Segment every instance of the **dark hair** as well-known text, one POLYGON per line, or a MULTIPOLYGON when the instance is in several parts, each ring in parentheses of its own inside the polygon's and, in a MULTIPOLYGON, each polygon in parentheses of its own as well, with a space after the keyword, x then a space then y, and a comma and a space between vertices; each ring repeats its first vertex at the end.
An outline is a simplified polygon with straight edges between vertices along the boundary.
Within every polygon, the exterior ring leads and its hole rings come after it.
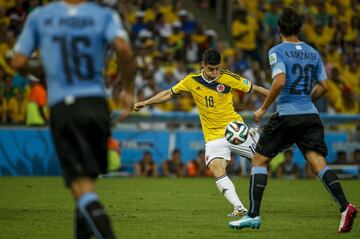
POLYGON ((217 65, 221 63, 221 56, 219 52, 217 50, 213 49, 208 49, 204 52, 203 56, 203 60, 205 64, 213 65, 217 65))
POLYGON ((282 13, 280 17, 279 16, 278 24, 280 31, 280 33, 284 35, 285 36, 298 35, 300 31, 300 29, 302 25, 302 17, 296 13, 296 11, 292 8, 285 8, 282 13))

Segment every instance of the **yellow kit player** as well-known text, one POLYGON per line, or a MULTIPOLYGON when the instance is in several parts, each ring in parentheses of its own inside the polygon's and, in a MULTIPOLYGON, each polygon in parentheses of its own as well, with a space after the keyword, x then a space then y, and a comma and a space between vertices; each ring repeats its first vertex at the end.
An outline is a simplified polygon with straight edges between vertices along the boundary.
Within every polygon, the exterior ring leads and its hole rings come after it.
POLYGON ((234 212, 228 215, 231 217, 236 217, 244 214, 248 211, 243 205, 236 192, 234 185, 226 173, 226 168, 231 159, 229 155, 233 152, 247 158, 251 159, 256 145, 259 138, 259 135, 256 130, 250 129, 250 135, 245 142, 239 145, 230 144, 224 137, 224 130, 227 124, 232 121, 243 121, 242 117, 234 111, 232 93, 230 92, 234 89, 247 93, 254 92, 267 96, 268 90, 253 84, 248 80, 243 78, 236 74, 226 70, 221 70, 221 56, 219 52, 213 49, 209 49, 204 52, 201 64, 202 68, 201 72, 197 73, 192 73, 188 75, 171 89, 165 90, 144 101, 135 104, 134 110, 138 111, 145 106, 165 102, 183 93, 190 93, 194 99, 197 106, 206 144, 205 145, 205 162, 215 179, 217 187, 225 197, 234 207, 234 212))

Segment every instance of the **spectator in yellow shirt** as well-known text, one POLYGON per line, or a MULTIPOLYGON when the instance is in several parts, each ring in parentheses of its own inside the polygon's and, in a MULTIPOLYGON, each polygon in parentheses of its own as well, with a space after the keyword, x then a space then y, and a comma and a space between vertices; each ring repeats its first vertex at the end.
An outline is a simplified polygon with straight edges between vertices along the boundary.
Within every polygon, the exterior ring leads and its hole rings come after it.
POLYGON ((358 114, 359 112, 359 104, 352 89, 349 87, 345 87, 342 92, 342 102, 340 110, 341 113, 352 114, 358 114))
POLYGON ((331 35, 328 35, 325 31, 324 27, 321 25, 317 25, 315 28, 314 34, 312 34, 309 36, 308 37, 308 41, 313 44, 319 49, 317 50, 324 49, 332 40, 331 35))
POLYGON ((349 7, 347 7, 341 2, 338 6, 338 16, 337 14, 338 19, 340 22, 344 22, 348 25, 352 24, 351 23, 351 19, 354 14, 353 10, 349 7))
POLYGON ((26 98, 24 96, 24 91, 20 89, 16 89, 14 92, 15 95, 10 98, 9 100, 7 109, 8 113, 9 123, 17 124, 21 124, 25 123, 26 110, 27 104, 26 98))
POLYGON ((341 99, 342 95, 342 90, 344 86, 344 82, 343 81, 340 77, 340 73, 338 68, 334 67, 331 71, 331 77, 329 78, 328 85, 329 90, 325 97, 329 104, 336 112, 340 112, 342 105, 341 99))
POLYGON ((256 21, 253 17, 247 15, 246 10, 240 9, 235 15, 234 20, 231 27, 231 33, 233 38, 235 42, 235 47, 244 51, 246 57, 249 56, 253 59, 260 61, 260 58, 256 50, 257 44, 256 40, 258 29, 258 25, 256 21))
POLYGON ((360 76, 360 70, 358 69, 358 65, 356 61, 354 59, 350 64, 349 68, 344 71, 343 75, 344 79, 347 84, 347 85, 351 86, 352 91, 358 96, 360 97, 360 84, 359 80, 360 76))
POLYGON ((344 40, 347 42, 354 42, 359 33, 358 29, 360 24, 360 20, 359 16, 353 16, 351 19, 351 23, 347 28, 346 35, 345 33, 344 40))

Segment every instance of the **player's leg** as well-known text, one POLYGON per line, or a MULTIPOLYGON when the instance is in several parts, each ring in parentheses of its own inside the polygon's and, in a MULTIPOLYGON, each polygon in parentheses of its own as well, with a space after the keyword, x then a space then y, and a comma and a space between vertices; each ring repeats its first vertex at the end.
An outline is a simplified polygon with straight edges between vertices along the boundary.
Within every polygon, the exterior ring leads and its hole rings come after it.
POLYGON ((357 213, 357 210, 354 205, 348 203, 346 197, 339 180, 336 174, 328 167, 324 158, 321 154, 315 151, 308 151, 304 154, 306 158, 313 170, 318 176, 327 190, 335 201, 337 202, 340 209, 341 214, 341 218, 340 223, 338 230, 340 232, 348 232, 352 229, 353 221, 357 213))
POLYGON ((93 234, 86 221, 86 220, 80 210, 76 206, 74 218, 75 218, 75 229, 74 227, 75 237, 73 238, 80 239, 90 239, 93 234))
POLYGON ((245 227, 254 228, 259 228, 261 223, 260 218, 260 207, 263 195, 267 182, 268 177, 267 166, 270 158, 262 155, 256 152, 252 160, 252 165, 250 183, 249 191, 250 205, 249 209, 248 214, 239 220, 230 222, 229 225, 230 228, 238 229, 247 228, 245 227))
POLYGON ((247 210, 242 203, 237 194, 235 187, 233 183, 227 175, 226 170, 227 165, 230 160, 230 150, 228 146, 225 138, 209 141, 206 145, 205 155, 205 161, 206 165, 210 170, 215 180, 216 185, 219 190, 228 201, 232 204, 234 208, 234 212, 228 215, 231 216, 239 216, 244 214, 247 210), (238 213, 233 213, 236 211, 238 213))
POLYGON ((250 183, 249 192, 250 206, 248 214, 244 217, 239 220, 230 222, 228 227, 238 229, 249 227, 252 228, 259 228, 261 223, 260 218, 260 209, 261 203, 263 196, 264 191, 267 184, 268 177, 268 173, 267 169, 270 161, 283 147, 288 147, 289 143, 285 141, 285 137, 278 128, 282 127, 284 124, 284 118, 280 118, 278 115, 274 115, 265 126, 262 132, 258 143, 256 147, 255 153, 252 159, 252 165, 250 183))
POLYGON ((107 144, 110 134, 110 127, 108 119, 109 114, 107 110, 107 102, 100 98, 96 99, 90 99, 83 104, 91 104, 92 111, 91 114, 96 114, 96 117, 91 118, 88 123, 88 126, 83 126, 81 129, 84 136, 84 141, 86 141, 86 145, 87 150, 92 155, 88 155, 85 151, 85 147, 82 148, 84 151, 82 155, 85 172, 86 177, 77 178, 71 186, 72 190, 76 190, 82 194, 80 195, 74 193, 74 195, 78 200, 78 206, 91 229, 98 238, 115 238, 109 217, 100 201, 100 200, 94 189, 95 183, 94 177, 95 177, 100 173, 105 173, 107 168, 107 144), (80 186, 77 189, 76 186, 80 186))
MULTIPOLYGON (((248 138, 243 144, 231 146, 232 151, 244 157, 248 158, 252 158, 252 164, 250 184, 249 192, 250 202, 250 206, 248 216, 254 218, 260 215, 260 206, 262 198, 263 193, 265 189, 267 182, 268 174, 267 170, 268 164, 271 158, 264 155, 274 155, 274 153, 267 153, 270 151, 275 151, 272 149, 265 150, 261 145, 271 146, 271 147, 276 149, 277 145, 268 143, 271 142, 278 142, 274 138, 271 140, 273 136, 271 135, 267 136, 263 133, 261 142, 259 142, 260 146, 260 153, 254 153, 255 150, 260 137, 257 131, 253 129, 250 129, 248 138)), ((269 130, 263 129, 267 135, 269 134, 269 130)), ((282 137, 278 137, 278 139, 282 137)))
POLYGON ((94 179, 101 171, 99 164, 96 160, 94 155, 92 143, 89 139, 89 132, 96 134, 99 140, 97 147, 102 153, 103 160, 106 160, 106 141, 109 134, 107 131, 103 131, 103 127, 91 121, 95 119, 101 121, 100 125, 104 124, 108 124, 108 115, 106 111, 106 102, 99 103, 98 100, 91 99, 89 100, 84 98, 76 100, 76 103, 69 106, 61 103, 53 107, 51 111, 52 116, 50 122, 53 137, 57 153, 59 157, 62 168, 66 186, 70 188, 76 201, 75 215, 77 215, 75 222, 76 224, 76 235, 80 238, 87 238, 88 233, 87 228, 90 228, 92 233, 99 238, 115 238, 110 225, 108 217, 100 202, 98 197, 94 190, 94 179), (87 111, 90 106, 92 108, 92 112, 87 111), (83 225, 85 220, 87 225, 83 225))
POLYGON ((252 128, 251 127, 247 140, 243 143, 238 145, 234 145, 230 144, 231 151, 243 157, 247 158, 252 159, 252 165, 250 185, 249 193, 250 201, 250 206, 248 214, 249 216, 254 217, 259 216, 259 212, 262 195, 264 190, 267 183, 267 167, 269 158, 261 155, 261 154, 254 154, 256 147, 260 137, 258 131, 252 128))
POLYGON ((327 154, 327 147, 324 140, 324 129, 321 121, 318 115, 310 115, 303 119, 299 119, 303 128, 301 129, 302 133, 297 139, 296 143, 313 170, 318 176, 334 200, 338 203, 341 214, 341 219, 339 228, 339 232, 347 232, 351 230, 353 220, 356 214, 357 210, 354 206, 348 203, 339 180, 337 176, 327 165, 325 158, 327 154))
POLYGON ((215 158, 213 159, 212 159, 208 166, 213 176, 214 176, 216 185, 219 190, 228 201, 233 205, 234 209, 233 213, 229 214, 230 217, 235 217, 244 215, 247 211, 247 210, 242 203, 239 198, 236 192, 235 186, 234 185, 228 176, 227 177, 226 169, 228 162, 222 158, 215 158))
POLYGON ((249 194, 250 202, 250 206, 248 215, 253 218, 259 216, 260 214, 260 207, 263 195, 263 193, 266 187, 268 178, 268 173, 267 169, 271 158, 256 152, 252 160, 252 165, 250 183, 249 194))
POLYGON ((77 211, 78 209, 80 214, 78 219, 85 219, 77 221, 77 226, 76 230, 77 238, 91 238, 85 236, 89 235, 88 228, 98 238, 115 238, 114 234, 111 227, 110 220, 104 208, 100 202, 99 198, 94 189, 95 184, 92 178, 85 177, 81 177, 76 179, 72 182, 70 187, 73 195, 77 202, 77 211), (86 222, 86 224, 83 223, 86 222))

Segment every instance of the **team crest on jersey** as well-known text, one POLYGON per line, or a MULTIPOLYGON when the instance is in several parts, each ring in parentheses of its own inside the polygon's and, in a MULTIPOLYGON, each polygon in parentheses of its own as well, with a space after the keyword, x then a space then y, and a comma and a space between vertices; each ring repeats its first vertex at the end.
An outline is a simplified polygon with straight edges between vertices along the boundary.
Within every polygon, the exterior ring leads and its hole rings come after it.
POLYGON ((269 55, 269 61, 270 65, 271 65, 277 62, 277 58, 276 53, 273 53, 269 55))
POLYGON ((219 92, 223 92, 225 90, 225 86, 222 84, 220 84, 216 86, 216 90, 219 92))

